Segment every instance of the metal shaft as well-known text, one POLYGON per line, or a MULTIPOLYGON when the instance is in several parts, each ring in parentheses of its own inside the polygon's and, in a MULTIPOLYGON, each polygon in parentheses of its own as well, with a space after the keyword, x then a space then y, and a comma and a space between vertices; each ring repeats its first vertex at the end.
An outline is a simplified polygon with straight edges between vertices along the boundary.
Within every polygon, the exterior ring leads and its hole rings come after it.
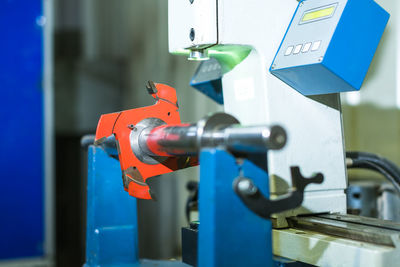
POLYGON ((281 149, 285 144, 287 139, 285 130, 279 126, 242 126, 234 119, 229 115, 220 113, 196 124, 172 125, 163 125, 142 131, 139 137, 139 144, 141 149, 146 153, 153 156, 170 156, 196 154, 204 147, 222 147, 232 152, 263 152, 269 149, 281 149))

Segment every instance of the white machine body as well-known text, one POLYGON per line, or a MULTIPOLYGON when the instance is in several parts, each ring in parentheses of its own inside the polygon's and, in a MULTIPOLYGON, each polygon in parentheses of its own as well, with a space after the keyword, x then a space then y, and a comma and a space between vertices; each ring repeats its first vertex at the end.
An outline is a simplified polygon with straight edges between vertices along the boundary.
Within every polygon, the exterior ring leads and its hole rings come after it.
POLYGON ((298 5, 296 0, 263 1, 259 0, 203 0, 185 1, 169 0, 169 46, 171 54, 184 50, 207 48, 212 46, 239 45, 251 47, 251 53, 230 71, 224 74, 222 80, 225 112, 232 114, 244 125, 263 124, 277 124, 285 128, 288 134, 288 142, 284 149, 277 151, 270 151, 268 164, 270 180, 271 198, 287 193, 291 187, 290 166, 299 166, 304 175, 311 175, 316 172, 322 172, 325 178, 323 185, 311 185, 307 188, 303 205, 295 210, 276 215, 278 227, 285 226, 285 217, 301 214, 329 212, 346 213, 346 196, 344 192, 347 186, 341 107, 339 94, 322 95, 311 97, 303 96, 270 73, 269 68, 298 5), (195 38, 190 37, 191 29, 195 30, 195 38))

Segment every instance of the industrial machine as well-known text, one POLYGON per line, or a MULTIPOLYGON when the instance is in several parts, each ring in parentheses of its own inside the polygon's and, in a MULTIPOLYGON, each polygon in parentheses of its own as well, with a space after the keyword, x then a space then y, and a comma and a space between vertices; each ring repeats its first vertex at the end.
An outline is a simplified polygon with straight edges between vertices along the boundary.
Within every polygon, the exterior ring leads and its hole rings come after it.
MULTIPOLYGON (((103 115, 99 121, 95 141, 96 147, 92 147, 89 158, 92 163, 88 185, 105 189, 100 183, 109 183, 109 178, 102 182, 94 181, 101 164, 108 164, 101 147, 107 151, 109 142, 117 144, 112 155, 119 159, 124 188, 131 196, 147 199, 156 198, 146 182, 148 178, 200 164, 200 180, 198 197, 200 221, 183 231, 183 261, 189 264, 199 266, 269 266, 273 264, 272 254, 281 258, 275 260, 277 264, 287 264, 287 260, 320 266, 392 266, 399 258, 399 224, 346 215, 346 196, 347 180, 340 97, 339 92, 360 90, 390 15, 373 0, 283 0, 279 1, 241 0, 197 0, 179 1, 169 0, 169 48, 171 53, 188 56, 190 60, 204 60, 190 84, 224 105, 225 113, 214 114, 195 124, 182 124, 179 119, 178 104, 174 88, 161 84, 148 83, 147 90, 157 103, 152 106, 103 115)), ((87 266, 95 266, 113 259, 127 259, 130 264, 138 264, 136 241, 130 239, 132 258, 127 250, 106 249, 115 233, 115 240, 123 240, 126 235, 137 236, 134 218, 126 219, 131 223, 118 223, 115 215, 111 227, 90 212, 103 209, 104 199, 98 206, 89 194, 87 266)), ((110 196, 101 189, 96 201, 110 196)), ((124 200, 118 199, 114 201, 119 207, 124 200)), ((152 262, 142 261, 144 265, 152 262)))

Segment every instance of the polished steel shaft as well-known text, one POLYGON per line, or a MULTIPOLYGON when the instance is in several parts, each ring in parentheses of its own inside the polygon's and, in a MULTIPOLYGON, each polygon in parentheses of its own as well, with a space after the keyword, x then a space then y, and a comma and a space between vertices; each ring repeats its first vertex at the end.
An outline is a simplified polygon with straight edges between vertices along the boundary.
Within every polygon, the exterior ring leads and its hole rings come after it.
POLYGON ((171 156, 193 154, 197 154, 201 148, 210 147, 221 147, 230 151, 238 153, 245 152, 264 152, 270 149, 281 149, 286 143, 287 138, 285 130, 279 126, 241 126, 237 120, 228 114, 218 113, 195 124, 169 125, 164 125, 153 127, 149 127, 141 132, 138 137, 141 150, 147 154, 153 156, 171 156))

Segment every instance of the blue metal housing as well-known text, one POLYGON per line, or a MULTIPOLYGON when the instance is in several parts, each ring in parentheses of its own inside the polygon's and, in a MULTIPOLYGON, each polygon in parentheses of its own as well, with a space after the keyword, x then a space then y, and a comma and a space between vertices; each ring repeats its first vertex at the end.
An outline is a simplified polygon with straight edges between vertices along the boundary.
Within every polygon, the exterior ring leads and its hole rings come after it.
MULTIPOLYGON (((373 0, 348 0, 334 31, 324 55, 320 58, 320 62, 314 62, 311 64, 305 64, 279 67, 278 61, 284 57, 286 47, 282 45, 289 36, 294 34, 292 29, 298 29, 304 26, 300 26, 297 19, 301 11, 302 14, 305 10, 299 7, 306 3, 313 3, 313 0, 307 0, 299 3, 299 6, 293 19, 271 66, 270 71, 271 73, 304 95, 310 95, 325 94, 359 90, 361 87, 390 16, 388 13, 373 0)), ((318 28, 318 22, 312 22, 311 24, 318 28)), ((332 1, 324 1, 327 5, 332 3, 332 1)))
POLYGON ((1 90, 0 107, 0 120, 2 124, 0 134, 0 144, 1 148, 0 161, 0 260, 7 260, 31 257, 40 257, 44 255, 44 157, 43 140, 44 132, 43 109, 43 89, 42 85, 43 73, 43 29, 37 22, 42 15, 42 0, 15 0, 13 1, 1 1, 0 18, 0 35, 2 36, 0 44, 1 58, 0 85, 1 90))

